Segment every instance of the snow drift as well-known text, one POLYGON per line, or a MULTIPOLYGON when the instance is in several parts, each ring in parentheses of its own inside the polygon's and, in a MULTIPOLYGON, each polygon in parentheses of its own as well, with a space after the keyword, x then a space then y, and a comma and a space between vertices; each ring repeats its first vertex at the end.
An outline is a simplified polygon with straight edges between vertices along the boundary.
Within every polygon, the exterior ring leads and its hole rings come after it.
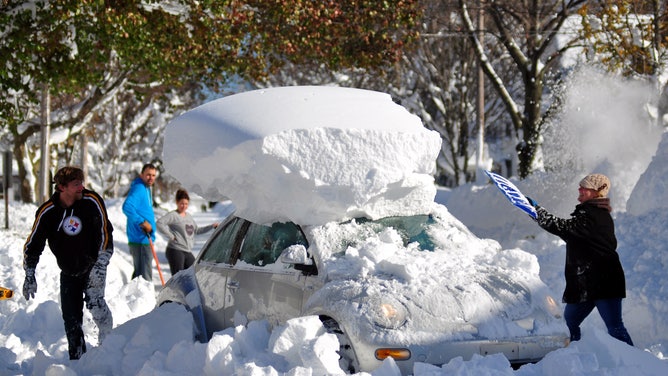
POLYGON ((668 198, 668 184, 666 184, 665 178, 668 174, 668 166, 665 162, 668 158, 668 132, 663 132, 661 141, 653 158, 646 171, 641 175, 628 200, 626 206, 627 211, 631 214, 636 215, 643 215, 654 210, 668 208, 668 202, 663 198, 668 198))

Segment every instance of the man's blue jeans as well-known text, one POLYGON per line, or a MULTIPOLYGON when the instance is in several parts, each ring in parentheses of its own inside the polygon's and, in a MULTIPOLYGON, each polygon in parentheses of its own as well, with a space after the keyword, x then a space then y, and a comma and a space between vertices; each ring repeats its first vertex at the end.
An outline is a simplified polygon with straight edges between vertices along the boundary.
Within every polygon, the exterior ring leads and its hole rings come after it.
POLYGON ((565 320, 570 332, 570 337, 571 341, 578 341, 581 337, 580 325, 591 312, 596 307, 607 328, 608 332, 611 336, 632 346, 633 342, 624 325, 622 318, 622 298, 613 298, 611 299, 603 299, 578 303, 570 303, 566 305, 564 313, 565 320))
POLYGON ((129 249, 133 259, 134 270, 132 275, 132 279, 138 276, 142 277, 148 281, 152 281, 152 250, 149 244, 141 244, 129 243, 129 249))

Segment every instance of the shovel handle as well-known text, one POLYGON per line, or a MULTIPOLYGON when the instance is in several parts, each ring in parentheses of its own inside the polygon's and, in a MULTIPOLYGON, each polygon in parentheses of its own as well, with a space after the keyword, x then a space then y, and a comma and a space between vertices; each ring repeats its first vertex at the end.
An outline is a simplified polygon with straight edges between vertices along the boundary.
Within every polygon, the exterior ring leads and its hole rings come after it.
POLYGON ((151 238, 150 234, 147 234, 147 235, 152 252, 157 268, 161 282, 162 286, 166 285, 165 284, 164 278, 161 269, 154 245, 151 238))

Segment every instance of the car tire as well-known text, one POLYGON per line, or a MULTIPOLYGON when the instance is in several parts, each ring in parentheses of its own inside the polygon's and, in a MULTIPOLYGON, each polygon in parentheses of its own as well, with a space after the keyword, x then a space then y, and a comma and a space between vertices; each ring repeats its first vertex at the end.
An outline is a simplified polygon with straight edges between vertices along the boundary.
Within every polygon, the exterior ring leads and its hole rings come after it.
POLYGON ((353 348, 348 336, 343 331, 340 327, 337 321, 330 317, 325 316, 321 316, 320 319, 322 322, 324 327, 328 333, 336 335, 340 345, 339 351, 338 352, 340 357, 339 364, 342 370, 350 374, 356 373, 359 369, 359 364, 353 348))

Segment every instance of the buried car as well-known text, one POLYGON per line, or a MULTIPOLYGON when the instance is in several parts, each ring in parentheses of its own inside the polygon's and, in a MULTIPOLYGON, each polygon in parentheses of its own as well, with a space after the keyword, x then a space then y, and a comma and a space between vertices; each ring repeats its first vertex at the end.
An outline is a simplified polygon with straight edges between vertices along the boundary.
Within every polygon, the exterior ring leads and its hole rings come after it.
POLYGON ((213 202, 227 196, 237 210, 220 224, 200 252, 192 267, 173 276, 159 293, 158 304, 181 303, 193 314, 197 338, 205 342, 217 331, 261 319, 278 326, 297 316, 318 316, 326 330, 338 337, 343 371, 371 371, 391 357, 405 375, 411 373, 416 362, 441 365, 458 356, 468 359, 476 354, 502 353, 514 364, 538 361, 548 352, 565 345, 568 335, 557 304, 540 278, 536 257, 518 249, 503 250, 495 240, 477 238, 443 206, 433 202, 436 191, 432 175, 441 144, 439 134, 424 128, 419 119, 381 93, 332 87, 292 87, 257 90, 214 100, 173 120, 166 128, 163 160, 168 174, 178 179, 185 187, 213 202))
POLYGON ((327 330, 337 336, 340 344, 341 368, 349 372, 374 370, 386 357, 393 357, 404 374, 410 374, 415 361, 439 365, 459 356, 469 359, 475 354, 503 353, 513 364, 537 361, 550 351, 565 346, 567 338, 559 307, 538 277, 538 266, 534 257, 520 250, 501 250, 494 241, 476 238, 441 206, 436 203, 429 214, 371 220, 362 218, 319 226, 299 226, 291 222, 278 222, 268 225, 260 225, 232 215, 215 232, 202 249, 193 267, 172 277, 159 294, 159 304, 174 302, 184 305, 194 314, 198 338, 205 341, 216 331, 246 323, 250 320, 266 320, 274 326, 299 316, 318 315, 327 330))

